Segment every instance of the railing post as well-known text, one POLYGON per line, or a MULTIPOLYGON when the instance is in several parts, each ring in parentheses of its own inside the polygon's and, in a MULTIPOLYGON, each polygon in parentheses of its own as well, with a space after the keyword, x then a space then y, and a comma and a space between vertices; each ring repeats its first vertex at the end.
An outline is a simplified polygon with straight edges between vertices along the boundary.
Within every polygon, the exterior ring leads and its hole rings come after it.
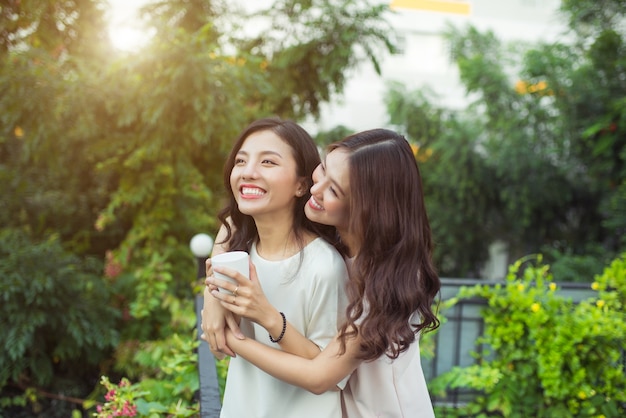
MULTIPOLYGON (((197 351, 198 359, 200 416, 204 418, 219 417, 221 408, 221 403, 215 358, 211 352, 207 343, 201 339, 202 331, 201 327, 202 321, 202 312, 204 301, 204 295, 200 294, 195 296, 196 329, 199 343, 197 351)), ((191 251, 196 258, 197 266, 197 279, 200 280, 205 277, 205 263, 210 254, 213 247, 213 240, 208 234, 200 233, 191 238, 190 246, 191 251)))
POLYGON ((206 342, 200 338, 202 333, 201 324, 201 312, 204 300, 203 295, 197 295, 195 299, 195 303, 197 322, 197 333, 199 341, 198 352, 199 387, 200 397, 200 413, 202 418, 208 418, 219 417, 221 408, 221 404, 215 359, 206 342))

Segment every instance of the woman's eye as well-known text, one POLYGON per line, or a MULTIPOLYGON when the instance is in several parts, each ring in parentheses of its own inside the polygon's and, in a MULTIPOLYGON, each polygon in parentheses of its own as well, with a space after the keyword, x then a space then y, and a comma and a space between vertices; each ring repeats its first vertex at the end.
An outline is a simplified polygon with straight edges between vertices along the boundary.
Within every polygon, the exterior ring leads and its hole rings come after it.
POLYGON ((277 164, 273 161, 268 159, 266 159, 262 161, 262 164, 266 164, 275 165, 277 164))
POLYGON ((334 196, 337 197, 338 197, 338 195, 334 188, 332 187, 333 186, 329 187, 329 189, 334 196))
POLYGON ((235 165, 241 165, 245 163, 245 160, 241 158, 236 158, 235 161, 235 165))

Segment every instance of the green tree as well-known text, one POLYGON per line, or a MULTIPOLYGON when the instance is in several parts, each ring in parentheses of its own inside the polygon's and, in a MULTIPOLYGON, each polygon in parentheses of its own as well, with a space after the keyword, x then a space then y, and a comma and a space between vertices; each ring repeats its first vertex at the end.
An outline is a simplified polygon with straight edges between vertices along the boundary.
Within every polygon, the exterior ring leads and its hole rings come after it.
POLYGON ((315 140, 319 145, 323 147, 335 142, 339 141, 351 134, 355 132, 342 125, 334 127, 331 130, 318 132, 315 138, 315 140))
POLYGON ((488 246, 475 243, 488 243, 494 239, 497 222, 496 214, 497 194, 494 189, 493 174, 480 151, 480 126, 433 104, 436 99, 432 92, 425 90, 407 93, 400 84, 392 84, 386 99, 392 124, 402 127, 410 141, 416 145, 416 155, 424 181, 426 203, 435 240, 435 260, 441 275, 449 277, 476 277, 480 275, 480 269, 488 257, 488 246))
POLYGON ((392 122, 403 127, 411 140, 422 148, 431 147, 433 156, 422 163, 434 233, 440 243, 437 255, 444 275, 461 277, 474 274, 484 260, 487 246, 497 240, 505 242, 512 259, 531 253, 543 252, 554 266, 558 280, 586 280, 600 270, 601 266, 624 247, 626 156, 624 125, 626 87, 624 35, 619 26, 624 13, 623 1, 602 1, 606 9, 621 16, 605 20, 596 19, 598 3, 572 0, 563 3, 562 9, 571 26, 573 42, 530 45, 504 45, 490 32, 482 33, 475 28, 449 28, 446 34, 463 83, 473 102, 460 113, 437 108, 436 99, 395 88, 389 92, 389 110, 392 122))

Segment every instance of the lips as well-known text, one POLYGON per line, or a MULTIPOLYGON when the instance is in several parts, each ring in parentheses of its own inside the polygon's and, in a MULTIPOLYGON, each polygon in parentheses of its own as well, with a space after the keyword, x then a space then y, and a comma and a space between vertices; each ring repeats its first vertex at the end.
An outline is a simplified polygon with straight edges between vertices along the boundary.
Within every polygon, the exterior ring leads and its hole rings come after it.
POLYGON ((308 202, 309 207, 310 207, 313 209, 321 211, 324 210, 324 207, 316 200, 314 196, 311 196, 311 197, 308 202))

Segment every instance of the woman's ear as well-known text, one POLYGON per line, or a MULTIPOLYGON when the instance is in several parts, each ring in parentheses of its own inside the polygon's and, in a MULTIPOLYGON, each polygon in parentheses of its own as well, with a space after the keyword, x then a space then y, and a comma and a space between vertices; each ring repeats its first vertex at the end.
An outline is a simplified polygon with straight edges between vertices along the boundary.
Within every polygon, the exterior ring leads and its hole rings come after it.
POLYGON ((298 198, 303 196, 308 191, 309 187, 307 180, 303 177, 300 181, 295 193, 298 198))

